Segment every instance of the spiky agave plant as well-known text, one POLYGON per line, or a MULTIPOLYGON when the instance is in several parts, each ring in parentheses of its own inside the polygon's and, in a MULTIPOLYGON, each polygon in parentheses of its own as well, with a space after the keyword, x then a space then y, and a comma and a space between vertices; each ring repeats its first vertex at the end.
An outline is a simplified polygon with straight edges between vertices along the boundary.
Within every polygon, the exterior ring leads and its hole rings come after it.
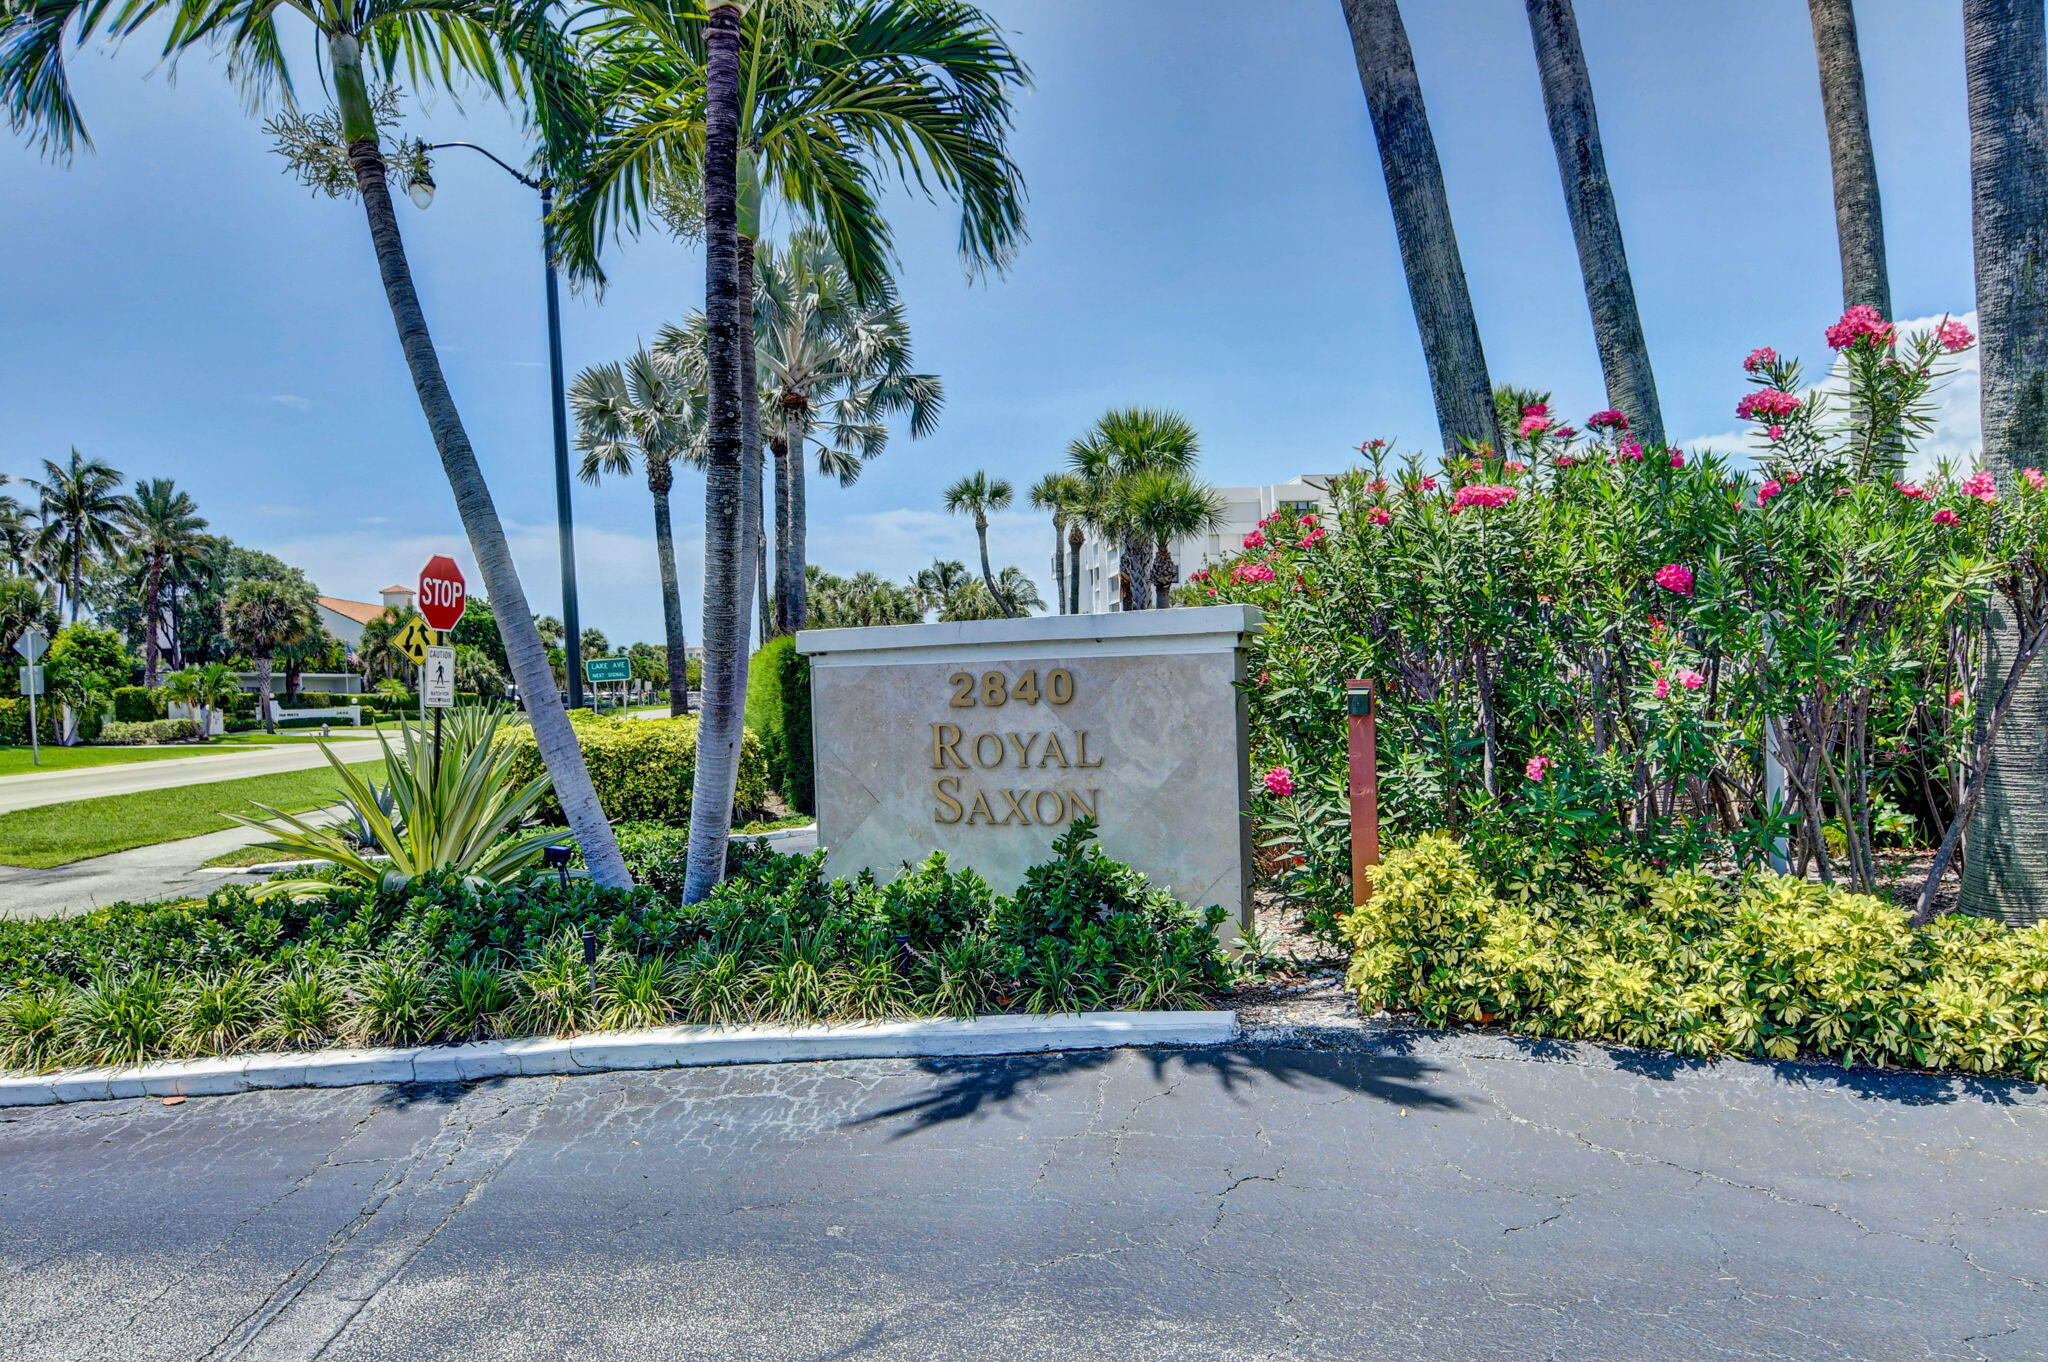
MULTIPOLYGON (((389 781, 381 786, 356 773, 324 742, 321 749, 339 779, 341 801, 358 836, 259 804, 267 821, 232 815, 239 823, 271 834, 273 847, 333 866, 343 880, 395 894, 429 873, 453 875, 476 889, 512 881, 529 870, 554 833, 519 829, 549 785, 545 774, 519 785, 510 778, 516 754, 494 740, 507 719, 502 707, 456 709, 447 716, 438 749, 432 736, 417 725, 401 725, 397 746, 380 730, 389 781), (388 859, 374 859, 379 848, 388 859)), ((309 897, 326 891, 328 880, 273 880, 253 891, 252 898, 309 897)))

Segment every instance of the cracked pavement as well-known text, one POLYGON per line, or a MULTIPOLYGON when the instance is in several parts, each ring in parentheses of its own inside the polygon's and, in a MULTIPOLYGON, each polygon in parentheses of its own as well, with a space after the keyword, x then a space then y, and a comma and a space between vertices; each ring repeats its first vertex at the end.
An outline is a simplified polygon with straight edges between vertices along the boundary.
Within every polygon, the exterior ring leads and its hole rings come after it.
POLYGON ((1385 1031, 1215 1049, 1099 1052, 962 1060, 834 1062, 196 1098, 174 1108, 144 1099, 0 1113, 0 1359, 439 1359, 443 1358, 1106 1359, 2001 1359, 2048 1358, 2048 1096, 2038 1087, 1788 1065, 1712 1064, 1486 1036, 1385 1031))

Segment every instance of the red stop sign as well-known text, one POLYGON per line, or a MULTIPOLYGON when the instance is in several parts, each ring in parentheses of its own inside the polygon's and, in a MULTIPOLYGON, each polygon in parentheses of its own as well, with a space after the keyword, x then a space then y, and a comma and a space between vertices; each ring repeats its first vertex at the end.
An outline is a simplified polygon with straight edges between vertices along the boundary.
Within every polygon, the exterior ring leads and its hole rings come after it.
POLYGON ((436 555, 421 570, 418 587, 418 610, 430 628, 443 632, 453 629, 466 610, 467 596, 465 579, 457 564, 448 556, 436 555))

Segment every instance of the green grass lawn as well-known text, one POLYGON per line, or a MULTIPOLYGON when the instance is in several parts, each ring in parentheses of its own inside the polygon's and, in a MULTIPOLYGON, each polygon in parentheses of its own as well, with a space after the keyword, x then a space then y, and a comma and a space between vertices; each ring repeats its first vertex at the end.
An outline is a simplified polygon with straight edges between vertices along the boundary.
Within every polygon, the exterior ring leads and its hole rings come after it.
POLYGON ((27 746, 0 746, 0 777, 43 771, 60 771, 148 761, 203 756, 226 749, 214 744, 176 744, 159 746, 59 747, 46 745, 41 748, 40 765, 31 763, 32 749, 27 746))
MULTIPOLYGON (((335 773, 324 767, 313 769, 55 804, 0 815, 0 864, 44 869, 111 853, 234 827, 224 810, 256 816, 255 801, 289 812, 303 812, 337 802, 335 773)), ((353 763, 351 768, 371 779, 383 779, 383 761, 353 763)))
MULTIPOLYGON (((317 730, 282 730, 274 736, 257 731, 224 735, 213 740, 214 744, 242 747, 300 744, 322 741, 317 730)), ((329 736, 330 741, 369 740, 374 736, 369 728, 337 728, 329 736)))

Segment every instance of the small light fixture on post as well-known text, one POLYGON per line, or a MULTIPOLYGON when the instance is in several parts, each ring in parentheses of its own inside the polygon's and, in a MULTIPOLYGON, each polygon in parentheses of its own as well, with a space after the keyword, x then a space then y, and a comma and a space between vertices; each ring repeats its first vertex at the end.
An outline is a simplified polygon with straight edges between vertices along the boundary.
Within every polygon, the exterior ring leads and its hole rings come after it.
POLYGON ((1354 907, 1362 906, 1371 894, 1371 870, 1380 863, 1377 786, 1376 721, 1373 681, 1366 679, 1348 679, 1343 682, 1346 702, 1349 804, 1350 802, 1352 898, 1354 907))
POLYGON ((410 180, 406 191, 413 204, 418 208, 424 210, 431 205, 437 187, 430 174, 423 169, 410 180))
POLYGON ((568 869, 573 850, 566 844, 552 844, 544 847, 542 851, 543 868, 557 872, 561 889, 566 897, 568 886, 568 869))

